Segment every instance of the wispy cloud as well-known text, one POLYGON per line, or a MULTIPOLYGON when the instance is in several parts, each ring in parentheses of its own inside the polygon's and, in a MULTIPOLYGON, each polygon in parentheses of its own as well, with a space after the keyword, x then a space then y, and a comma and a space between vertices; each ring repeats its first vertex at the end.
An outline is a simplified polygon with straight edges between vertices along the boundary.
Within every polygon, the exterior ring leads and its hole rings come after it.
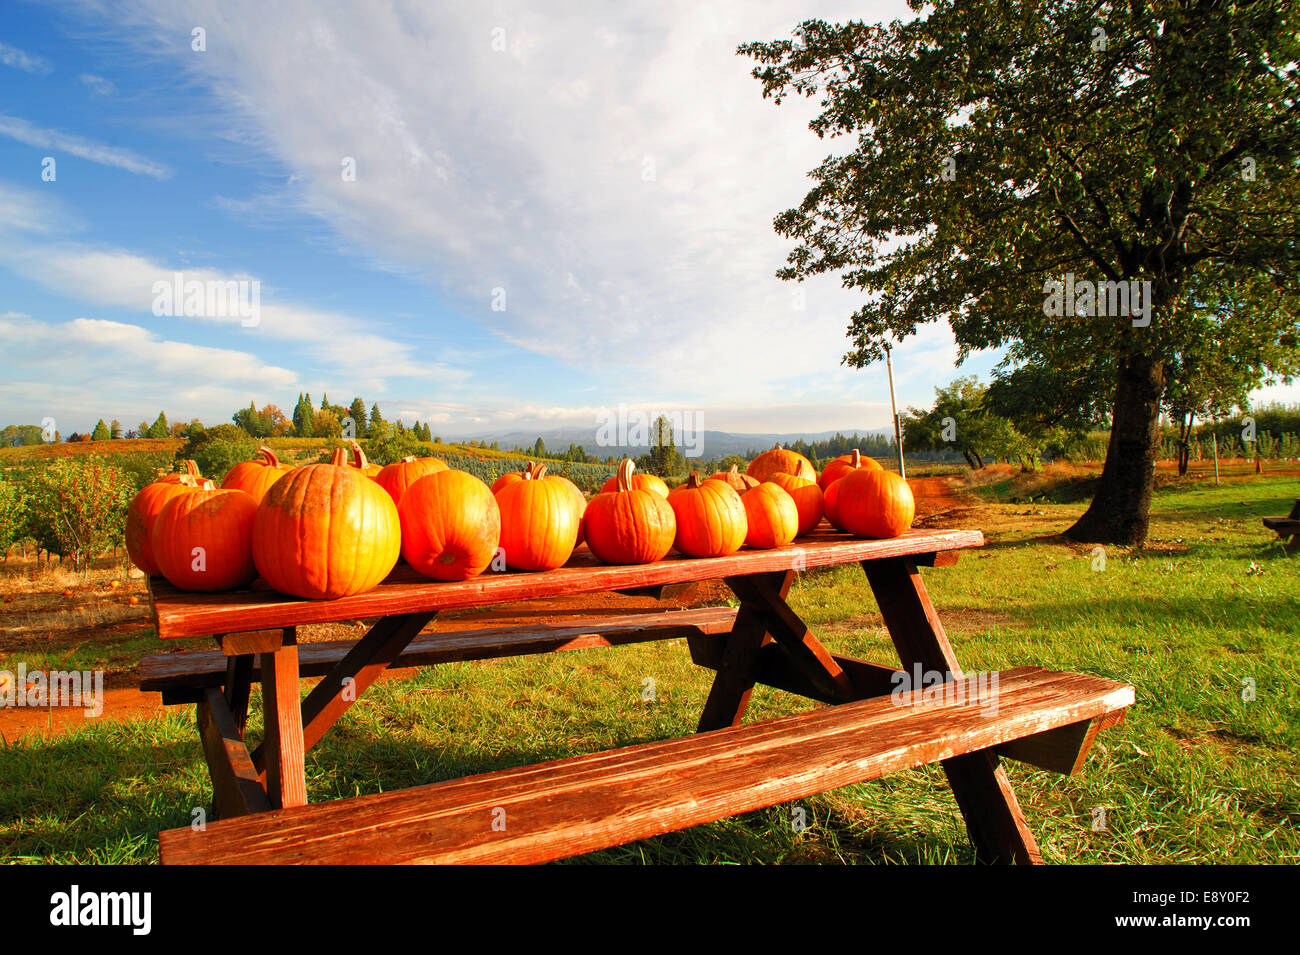
POLYGON ((34 147, 65 153, 99 164, 118 168, 134 174, 148 176, 159 180, 169 178, 172 172, 167 166, 140 156, 129 150, 97 143, 77 135, 38 127, 21 118, 0 114, 0 134, 34 147))
POLYGON ((116 86, 110 81, 103 77, 93 74, 84 73, 80 75, 79 79, 85 85, 96 95, 101 96, 108 96, 116 93, 116 86))
POLYGON ((53 68, 49 61, 37 55, 28 53, 20 49, 0 41, 0 64, 34 74, 49 74, 53 68))

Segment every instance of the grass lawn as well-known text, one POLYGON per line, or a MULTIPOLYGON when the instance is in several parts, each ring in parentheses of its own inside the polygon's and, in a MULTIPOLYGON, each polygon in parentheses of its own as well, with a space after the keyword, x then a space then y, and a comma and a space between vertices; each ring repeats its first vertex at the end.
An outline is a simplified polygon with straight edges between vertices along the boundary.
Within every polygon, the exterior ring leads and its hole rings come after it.
MULTIPOLYGON (((1047 861, 1059 863, 1293 863, 1300 858, 1300 721, 1294 662, 1300 638, 1300 556, 1287 557, 1259 517, 1286 513, 1300 493, 1300 479, 1266 476, 1227 479, 1223 486, 1172 483, 1157 489, 1151 538, 1144 549, 1108 548, 1103 553, 1051 539, 1081 512, 1083 503, 998 503, 996 487, 976 505, 935 522, 983 528, 989 544, 951 567, 926 571, 927 584, 965 670, 1000 669, 1027 663, 1096 674, 1135 684, 1138 699, 1124 724, 1102 734, 1083 771, 1071 779, 1007 762, 1015 790, 1047 861)), ((692 732, 712 674, 691 665, 683 640, 663 644, 439 667, 375 685, 308 757, 308 791, 312 801, 379 791, 692 732), (641 701, 646 678, 654 679, 654 701, 641 701)), ((210 791, 191 713, 187 706, 162 719, 95 722, 61 737, 10 742, 0 753, 0 860, 155 863, 158 830, 187 825, 210 791)), ((584 857, 578 862, 960 863, 974 855, 939 767, 927 767, 787 805, 584 857), (808 828, 795 830, 795 809, 802 809, 808 828)), ((896 661, 861 570, 844 567, 803 576, 790 602, 832 650, 884 663, 896 661)), ((812 704, 760 686, 753 695, 749 720, 792 712, 812 704)), ((256 689, 250 726, 260 723, 256 689)))

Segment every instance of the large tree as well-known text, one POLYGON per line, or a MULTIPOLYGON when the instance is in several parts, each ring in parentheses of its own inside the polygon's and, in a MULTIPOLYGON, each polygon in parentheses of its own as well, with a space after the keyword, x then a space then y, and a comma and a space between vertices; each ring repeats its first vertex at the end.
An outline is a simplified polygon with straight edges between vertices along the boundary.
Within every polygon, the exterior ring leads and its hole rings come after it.
POLYGON ((1007 349, 1002 372, 1101 382, 1101 404, 1109 410, 1110 444, 1095 498, 1068 534, 1080 541, 1139 543, 1147 534, 1161 404, 1172 377, 1229 342, 1232 354, 1215 356, 1255 370, 1254 382, 1295 373, 1300 349, 1300 167, 1299 2, 999 2, 927 4, 918 19, 882 25, 805 22, 790 40, 742 45, 767 96, 819 96, 822 109, 810 126, 819 137, 856 136, 856 149, 830 156, 810 174, 816 182, 800 206, 776 217, 777 231, 797 242, 780 277, 799 280, 820 273, 841 273, 845 286, 866 292, 867 302, 852 316, 847 364, 861 368, 884 357, 883 347, 938 319, 949 322, 964 360, 975 349, 1007 349), (1207 307, 1239 292, 1235 309, 1207 307))

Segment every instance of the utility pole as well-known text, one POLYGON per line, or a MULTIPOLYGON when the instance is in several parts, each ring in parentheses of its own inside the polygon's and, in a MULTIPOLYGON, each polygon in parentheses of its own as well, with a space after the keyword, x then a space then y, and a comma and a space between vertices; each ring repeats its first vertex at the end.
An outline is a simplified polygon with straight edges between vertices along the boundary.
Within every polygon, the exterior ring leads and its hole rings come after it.
POLYGON ((900 477, 906 478, 903 448, 900 421, 896 408, 893 382, 892 377, 891 346, 885 342, 884 347, 886 354, 887 368, 894 428, 897 450, 900 477))

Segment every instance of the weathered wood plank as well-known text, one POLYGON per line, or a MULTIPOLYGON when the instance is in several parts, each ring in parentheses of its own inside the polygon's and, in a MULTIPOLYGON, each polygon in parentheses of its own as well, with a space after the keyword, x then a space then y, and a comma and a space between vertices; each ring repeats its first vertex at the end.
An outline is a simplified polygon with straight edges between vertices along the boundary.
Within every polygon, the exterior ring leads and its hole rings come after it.
POLYGON ((760 573, 770 573, 921 553, 931 553, 981 546, 984 538, 978 530, 912 530, 897 538, 886 540, 859 540, 836 532, 818 531, 781 549, 742 552, 726 557, 702 559, 675 555, 653 564, 629 566, 601 565, 583 546, 566 566, 552 571, 489 573, 463 582, 440 582, 425 578, 405 564, 399 564, 387 581, 367 593, 328 601, 309 601, 278 594, 263 588, 212 594, 183 593, 156 577, 149 581, 158 636, 163 639, 442 610, 511 601, 687 582, 760 573))
POLYGON ((238 656, 273 652, 284 644, 285 634, 283 627, 218 634, 216 639, 223 655, 238 656))
POLYGON ((208 688, 196 709, 196 720, 205 757, 213 784, 215 807, 220 818, 230 818, 271 810, 271 804, 258 779, 258 773, 242 740, 222 693, 218 689, 208 688))
POLYGON ((1003 744, 996 750, 1000 757, 1013 759, 1043 769, 1067 775, 1073 775, 1081 769, 1096 737, 1103 727, 1104 716, 1059 728, 1003 744))
MULTIPOLYGON (((723 652, 716 668, 716 674, 697 725, 697 733, 740 725, 757 678, 760 647, 770 638, 767 627, 757 605, 742 601, 731 633, 725 637, 723 652)), ((759 579, 762 585, 775 591, 781 600, 785 597, 794 579, 793 570, 762 575, 759 579)))
POLYGON ((1098 678, 1026 667, 1002 673, 996 693, 972 679, 955 682, 951 699, 924 703, 914 691, 898 706, 889 697, 848 703, 751 725, 502 771, 392 793, 366 796, 218 822, 202 833, 181 829, 160 833, 160 852, 164 863, 540 862, 588 852, 769 806, 939 760, 949 763, 988 755, 989 750, 1011 740, 1091 719, 1133 703, 1133 687, 1098 678))
MULTIPOLYGON (((512 626, 423 634, 412 641, 391 666, 413 667, 452 662, 615 646, 731 631, 737 612, 735 608, 715 607, 658 611, 566 621, 522 627, 512 626)), ((175 702, 196 702, 202 687, 222 685, 228 659, 218 651, 156 654, 144 657, 139 666, 140 690, 164 693, 164 703, 174 691, 190 690, 190 695, 175 702)), ((358 643, 357 639, 299 644, 299 666, 302 677, 324 676, 358 643)), ((260 667, 255 656, 250 678, 260 682, 260 667)), ((172 698, 186 695, 177 691, 172 698)))
POLYGON ((264 741, 259 750, 265 754, 266 791, 275 809, 306 805, 305 764, 296 639, 287 638, 284 646, 276 652, 262 655, 261 666, 265 728, 264 741))

